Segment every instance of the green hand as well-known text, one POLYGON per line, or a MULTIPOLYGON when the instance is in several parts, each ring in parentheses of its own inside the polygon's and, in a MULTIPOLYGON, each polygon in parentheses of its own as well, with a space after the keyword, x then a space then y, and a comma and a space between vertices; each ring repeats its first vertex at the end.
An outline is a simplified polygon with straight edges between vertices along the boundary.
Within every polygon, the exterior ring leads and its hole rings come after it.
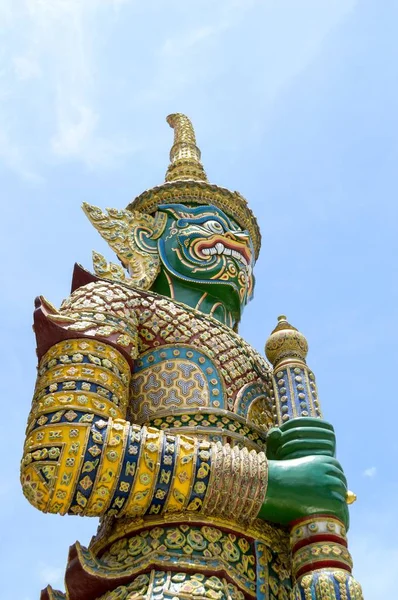
POLYGON ((334 457, 335 455, 336 443, 334 429, 332 425, 325 421, 317 418, 305 417, 292 419, 278 428, 271 429, 267 436, 267 458, 275 460, 298 458, 313 455, 320 455, 334 457))
POLYGON ((288 524, 297 519, 315 514, 331 514, 342 520, 348 528, 348 508, 346 502, 347 485, 345 476, 340 465, 336 459, 324 456, 312 456, 280 461, 269 461, 269 480, 266 498, 258 516, 269 521, 284 524, 288 524))
POLYGON ((298 418, 290 421, 280 427, 269 432, 267 439, 267 455, 269 459, 269 481, 266 499, 258 517, 277 523, 287 524, 299 518, 319 513, 331 514, 341 519, 348 528, 348 510, 346 502, 347 483, 341 465, 333 458, 335 454, 335 436, 333 427, 328 423, 319 419, 309 418, 298 418))

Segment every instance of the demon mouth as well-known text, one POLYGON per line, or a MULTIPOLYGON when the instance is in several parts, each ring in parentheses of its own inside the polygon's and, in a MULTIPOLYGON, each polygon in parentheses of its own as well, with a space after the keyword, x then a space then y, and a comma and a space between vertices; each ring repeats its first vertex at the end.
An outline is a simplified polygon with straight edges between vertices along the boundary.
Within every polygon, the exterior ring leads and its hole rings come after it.
POLYGON ((211 236, 213 237, 206 240, 202 240, 196 245, 197 252, 205 257, 218 254, 219 255, 223 254, 234 258, 243 264, 244 266, 249 267, 251 262, 251 257, 249 249, 243 244, 227 238, 218 236, 211 236))

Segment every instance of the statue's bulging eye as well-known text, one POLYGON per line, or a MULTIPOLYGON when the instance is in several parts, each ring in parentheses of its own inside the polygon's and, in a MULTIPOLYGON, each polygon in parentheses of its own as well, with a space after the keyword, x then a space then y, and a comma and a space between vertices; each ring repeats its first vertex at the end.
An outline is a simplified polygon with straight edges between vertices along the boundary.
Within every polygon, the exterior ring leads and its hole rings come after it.
POLYGON ((210 231, 214 233, 224 233, 224 227, 218 221, 214 220, 210 220, 203 223, 202 226, 210 231))

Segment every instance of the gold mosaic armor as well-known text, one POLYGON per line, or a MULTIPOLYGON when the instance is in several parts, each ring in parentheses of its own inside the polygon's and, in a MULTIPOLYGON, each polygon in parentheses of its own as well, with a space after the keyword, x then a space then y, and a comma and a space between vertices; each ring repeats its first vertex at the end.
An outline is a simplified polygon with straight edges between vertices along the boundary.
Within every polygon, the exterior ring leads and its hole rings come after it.
MULTIPOLYGON (((75 561, 83 571, 100 573, 107 578, 129 572, 130 581, 152 563, 158 570, 174 562, 173 550, 182 553, 178 561, 179 568, 192 566, 192 554, 199 553, 196 570, 203 571, 210 558, 236 582, 236 598, 243 594, 242 588, 252 596, 257 594, 253 537, 264 548, 263 573, 275 555, 275 565, 287 560, 288 539, 285 532, 256 519, 266 493, 267 467, 264 451, 266 429, 278 419, 273 412, 271 376, 266 362, 232 330, 200 312, 153 293, 129 289, 120 284, 100 281, 80 287, 62 305, 58 311, 42 298, 38 312, 41 332, 44 322, 57 331, 59 339, 41 357, 32 408, 29 418, 22 470, 23 490, 30 502, 42 511, 104 517, 98 533, 87 550, 77 544, 75 561), (187 519, 197 525, 184 532, 187 519), (150 561, 143 560, 148 553, 150 561)), ((197 585, 198 579, 187 579, 185 586, 197 585)), ((286 563, 282 572, 289 577, 286 563)))

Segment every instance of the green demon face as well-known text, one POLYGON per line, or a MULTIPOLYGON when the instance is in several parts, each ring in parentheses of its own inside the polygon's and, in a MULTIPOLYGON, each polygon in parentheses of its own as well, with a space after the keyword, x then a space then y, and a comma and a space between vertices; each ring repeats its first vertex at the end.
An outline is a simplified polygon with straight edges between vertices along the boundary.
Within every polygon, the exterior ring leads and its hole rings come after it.
POLYGON ((159 294, 174 298, 211 315, 230 326, 239 322, 242 310, 252 295, 254 284, 253 272, 254 258, 253 244, 247 231, 243 231, 236 222, 215 206, 199 206, 191 207, 180 204, 164 204, 158 206, 158 210, 154 216, 136 211, 107 209, 107 214, 97 207, 84 203, 83 209, 90 220, 116 253, 123 266, 108 262, 101 254, 94 253, 94 270, 99 277, 120 281, 131 287, 146 290, 151 289, 159 294))
POLYGON ((222 211, 214 206, 189 207, 178 204, 167 204, 159 206, 159 212, 167 215, 166 227, 158 241, 158 250, 161 262, 169 277, 176 278, 204 291, 221 301, 236 313, 240 313, 243 307, 252 296, 254 283, 253 273, 254 255, 252 243, 247 231, 243 231, 237 224, 222 211))

